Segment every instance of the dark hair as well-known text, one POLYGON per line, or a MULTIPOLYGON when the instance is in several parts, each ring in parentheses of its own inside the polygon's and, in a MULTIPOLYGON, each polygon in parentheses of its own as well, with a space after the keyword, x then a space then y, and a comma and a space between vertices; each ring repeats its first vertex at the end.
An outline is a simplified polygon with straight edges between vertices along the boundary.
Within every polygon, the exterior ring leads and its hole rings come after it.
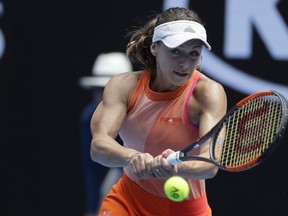
POLYGON ((132 63, 140 64, 144 66, 146 70, 156 74, 156 58, 151 54, 150 49, 150 45, 152 44, 152 40, 154 29, 157 26, 164 23, 179 20, 188 20, 197 22, 203 25, 205 24, 202 21, 198 16, 196 12, 190 9, 178 7, 173 7, 175 8, 170 8, 158 14, 144 25, 144 26, 136 30, 130 32, 126 35, 131 38, 127 46, 126 53, 132 63))

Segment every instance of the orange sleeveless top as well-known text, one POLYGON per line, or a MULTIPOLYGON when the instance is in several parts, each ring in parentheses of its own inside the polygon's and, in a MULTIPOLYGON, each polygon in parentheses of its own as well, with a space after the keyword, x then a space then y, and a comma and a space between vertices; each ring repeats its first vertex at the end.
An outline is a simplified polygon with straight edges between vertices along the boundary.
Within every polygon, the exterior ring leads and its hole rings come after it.
MULTIPOLYGON (((123 141, 124 146, 135 149, 141 152, 147 152, 154 156, 160 155, 165 150, 169 148, 177 151, 189 145, 199 137, 199 128, 191 122, 188 113, 188 103, 190 99, 201 73, 195 70, 188 82, 174 91, 161 93, 152 91, 149 87, 151 73, 145 71, 141 76, 139 82, 134 91, 128 106, 128 112, 120 131, 120 135, 123 141)), ((144 180, 135 178, 131 173, 128 167, 124 167, 125 174, 133 181, 146 191, 156 196, 166 197, 162 188, 166 180, 161 180, 150 177, 144 180)), ((195 199, 205 194, 205 180, 198 180, 186 179, 189 183, 191 192, 188 199, 195 199)), ((199 154, 197 151, 192 154, 199 154)))

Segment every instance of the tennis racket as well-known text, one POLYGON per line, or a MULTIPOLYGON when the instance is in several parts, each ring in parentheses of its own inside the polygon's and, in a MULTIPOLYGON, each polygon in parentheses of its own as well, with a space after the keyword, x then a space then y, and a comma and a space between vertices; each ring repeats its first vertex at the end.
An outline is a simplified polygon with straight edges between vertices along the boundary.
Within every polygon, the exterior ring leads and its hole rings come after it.
POLYGON ((278 145, 285 132, 287 123, 287 103, 283 95, 276 91, 268 90, 249 95, 240 101, 228 111, 226 115, 207 133, 198 139, 192 144, 181 150, 168 155, 167 160, 172 165, 191 160, 199 160, 212 163, 224 171, 237 172, 244 171, 252 168, 264 161, 278 145), (190 155, 187 154, 198 148, 211 138, 209 149, 210 158, 190 155))

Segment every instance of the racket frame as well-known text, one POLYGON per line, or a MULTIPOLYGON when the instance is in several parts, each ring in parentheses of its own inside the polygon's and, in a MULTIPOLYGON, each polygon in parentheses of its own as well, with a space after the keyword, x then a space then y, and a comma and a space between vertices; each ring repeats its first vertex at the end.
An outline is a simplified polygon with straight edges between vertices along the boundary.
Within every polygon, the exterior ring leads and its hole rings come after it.
POLYGON ((175 165, 185 161, 196 160, 208 162, 213 164, 223 170, 231 172, 238 172, 250 169, 256 166, 264 161, 276 148, 280 142, 286 130, 286 126, 288 121, 287 104, 286 100, 284 96, 278 92, 272 90, 260 91, 262 92, 255 93, 246 97, 234 105, 216 125, 212 129, 202 136, 197 139, 194 143, 181 150, 168 155, 167 159, 171 165, 175 165), (276 132, 276 135, 272 141, 268 148, 266 148, 264 152, 257 157, 242 166, 232 167, 227 167, 220 164, 213 157, 214 153, 212 144, 217 137, 219 137, 215 135, 218 135, 232 113, 239 109, 248 101, 256 97, 262 96, 266 95, 267 96, 275 94, 280 100, 282 105, 282 112, 284 115, 281 120, 280 126, 276 132), (198 149, 202 144, 209 140, 211 138, 209 149, 209 158, 193 155, 195 156, 188 156, 187 153, 194 150, 198 149))

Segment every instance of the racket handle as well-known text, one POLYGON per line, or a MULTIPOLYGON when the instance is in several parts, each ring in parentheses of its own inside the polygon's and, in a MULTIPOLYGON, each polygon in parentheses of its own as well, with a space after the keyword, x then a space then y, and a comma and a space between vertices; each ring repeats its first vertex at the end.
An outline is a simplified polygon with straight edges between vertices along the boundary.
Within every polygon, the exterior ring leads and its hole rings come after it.
POLYGON ((181 160, 180 159, 181 153, 182 152, 178 151, 173 153, 167 156, 169 157, 166 158, 171 165, 175 165, 180 163, 183 161, 181 160))

